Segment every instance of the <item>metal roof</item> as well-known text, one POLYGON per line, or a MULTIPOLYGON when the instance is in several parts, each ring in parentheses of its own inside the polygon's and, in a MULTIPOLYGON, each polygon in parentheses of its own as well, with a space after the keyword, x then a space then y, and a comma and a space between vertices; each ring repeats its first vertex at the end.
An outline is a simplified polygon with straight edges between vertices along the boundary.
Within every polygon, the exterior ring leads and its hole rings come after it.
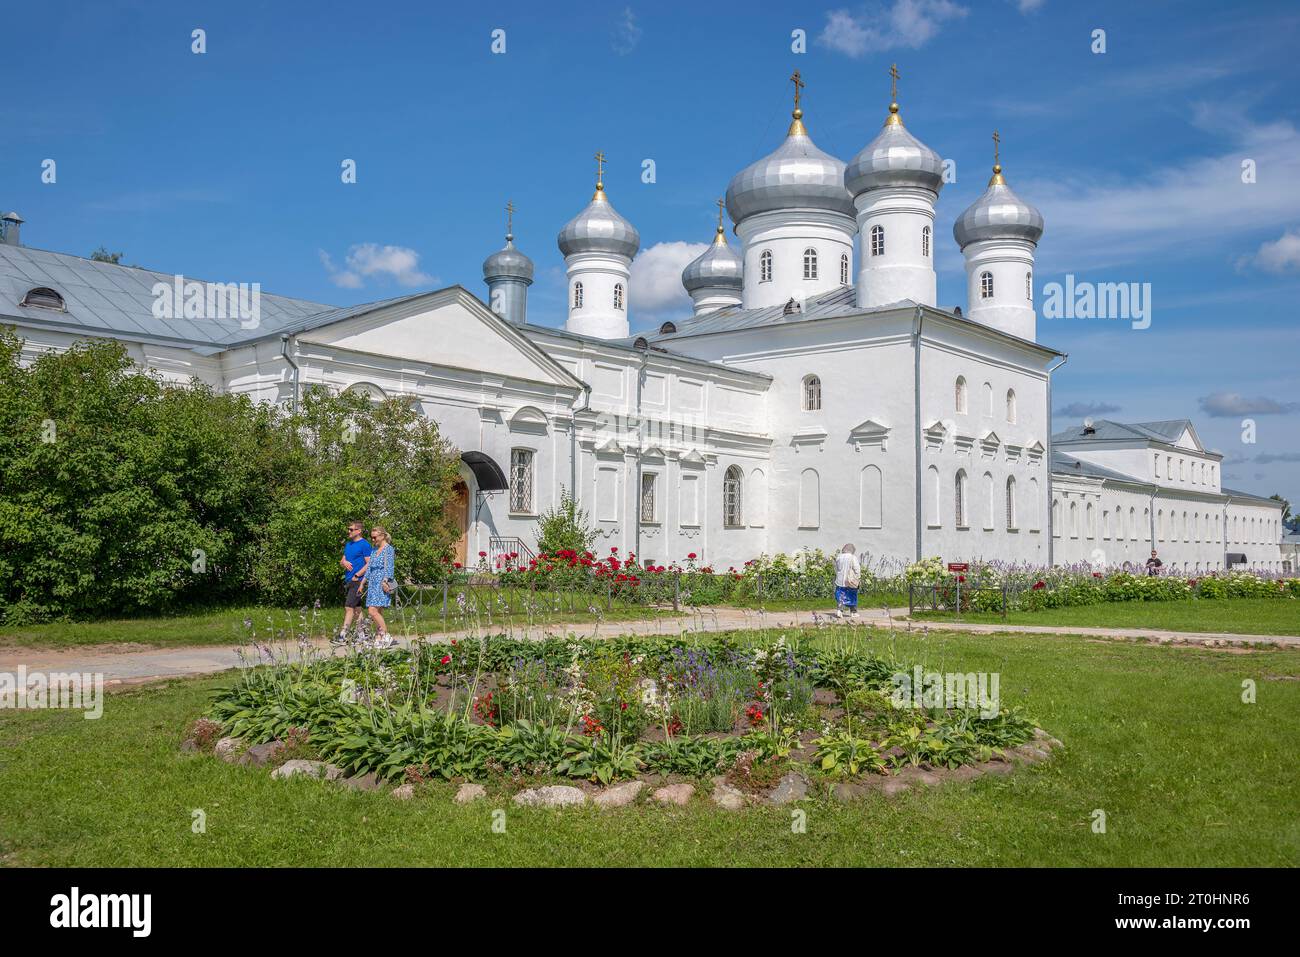
POLYGON ((1053 435, 1053 443, 1061 443, 1124 440, 1152 440, 1167 444, 1175 444, 1186 430, 1195 431, 1190 419, 1180 419, 1141 423, 1122 423, 1101 419, 1093 421, 1093 433, 1085 434, 1083 425, 1074 426, 1053 435))
POLYGON ((915 306, 911 301, 905 301, 895 305, 862 310, 857 307, 855 287, 845 286, 805 301, 804 310, 785 314, 786 304, 754 309, 745 309, 741 307, 730 307, 709 312, 700 316, 675 321, 676 332, 664 334, 655 333, 644 336, 651 341, 661 341, 719 332, 729 332, 759 327, 789 324, 817 319, 885 311, 902 306, 906 307, 915 306))
POLYGON ((1147 480, 1139 478, 1094 464, 1090 462, 1053 450, 1051 466, 1054 473, 1105 479, 1133 484, 1152 485, 1147 480))
MULTIPOLYGON (((263 337, 303 323, 306 319, 334 310, 330 305, 261 292, 259 325, 254 329, 242 328, 239 317, 194 319, 155 317, 153 288, 158 282, 172 287, 175 275, 131 266, 99 262, 75 256, 23 246, 0 244, 0 316, 90 335, 116 334, 129 338, 212 348, 263 337), (37 287, 50 287, 62 296, 67 311, 19 305, 29 291, 37 287)), ((216 283, 186 276, 185 281, 201 284, 206 299, 208 286, 216 283)))

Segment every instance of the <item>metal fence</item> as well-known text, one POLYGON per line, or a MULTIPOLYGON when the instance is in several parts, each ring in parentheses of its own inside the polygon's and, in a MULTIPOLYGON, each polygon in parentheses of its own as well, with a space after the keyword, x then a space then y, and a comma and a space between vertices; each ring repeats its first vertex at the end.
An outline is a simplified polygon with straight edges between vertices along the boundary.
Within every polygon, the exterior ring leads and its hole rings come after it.
POLYGON ((930 585, 910 584, 908 591, 909 616, 918 610, 941 612, 1000 611, 1002 618, 1006 619, 1012 593, 1006 584, 991 586, 969 585, 956 580, 930 585))

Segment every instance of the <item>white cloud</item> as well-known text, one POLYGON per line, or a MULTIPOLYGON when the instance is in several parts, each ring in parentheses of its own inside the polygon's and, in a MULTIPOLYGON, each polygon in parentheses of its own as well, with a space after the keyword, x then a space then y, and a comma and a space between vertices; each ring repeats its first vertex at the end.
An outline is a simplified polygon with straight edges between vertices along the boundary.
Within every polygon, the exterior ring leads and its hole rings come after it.
POLYGON ((1027 14, 1034 12, 1042 8, 1045 4, 1046 0, 1014 0, 1020 13, 1027 14))
POLYGON ((630 285, 631 305, 638 316, 655 317, 668 313, 680 313, 691 308, 691 301, 681 282, 681 274, 686 265, 699 256, 707 249, 707 244, 674 241, 658 243, 641 252, 634 260, 631 268, 630 285))
POLYGON ((319 251, 319 256, 333 283, 343 288, 354 289, 361 288, 367 279, 390 279, 402 286, 436 285, 437 279, 419 269, 419 254, 410 248, 390 245, 380 245, 373 243, 351 245, 345 257, 345 268, 338 268, 325 250, 319 251))
POLYGON ((818 39, 821 44, 854 58, 895 48, 918 49, 935 36, 944 22, 965 17, 969 11, 950 0, 896 0, 883 11, 877 10, 856 15, 844 8, 827 12, 827 23, 818 39))
POLYGON ((1204 412, 1213 417, 1233 417, 1255 415, 1286 414, 1300 410, 1300 403, 1280 401, 1266 397, 1246 398, 1238 393, 1226 392, 1217 392, 1199 398, 1198 403, 1204 412))
POLYGON ((636 16, 630 6, 624 8, 620 18, 615 27, 613 42, 613 48, 619 55, 628 55, 635 49, 641 38, 643 31, 637 22, 636 16))
POLYGON ((1276 240, 1263 243, 1255 254, 1240 261, 1238 266, 1253 265, 1268 272, 1280 274, 1300 270, 1300 229, 1289 229, 1276 240))
POLYGON ((1162 253, 1180 250, 1207 251, 1265 228, 1286 228, 1300 219, 1300 132, 1286 120, 1260 126, 1240 119, 1216 126, 1215 136, 1231 139, 1225 152, 1159 168, 1146 175, 1100 175, 1094 171, 1053 181, 1012 182, 1019 194, 1042 209, 1047 228, 1043 249, 1050 268, 1070 270, 1126 262, 1149 262, 1162 253), (1259 182, 1243 182, 1243 161, 1254 160, 1259 182))
POLYGON ((1121 411, 1121 406, 1104 402, 1090 402, 1076 401, 1056 409, 1053 415, 1065 418, 1080 418, 1089 416, 1102 415, 1121 411))

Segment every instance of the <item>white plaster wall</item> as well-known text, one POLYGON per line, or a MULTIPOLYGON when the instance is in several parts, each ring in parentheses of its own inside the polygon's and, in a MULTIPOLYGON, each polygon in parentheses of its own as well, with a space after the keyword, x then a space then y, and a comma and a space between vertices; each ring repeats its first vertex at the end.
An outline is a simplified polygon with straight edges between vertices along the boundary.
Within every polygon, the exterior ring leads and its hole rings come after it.
POLYGON ((630 260, 622 256, 597 253, 580 253, 565 257, 568 286, 568 318, 565 328, 573 333, 607 339, 626 337, 629 333, 628 311, 630 307, 630 260), (583 287, 583 304, 581 308, 574 308, 574 289, 577 282, 581 282, 583 287), (623 286, 623 304, 621 309, 614 308, 614 288, 618 283, 623 286))
POLYGON ((840 273, 841 255, 849 256, 849 280, 853 278, 853 240, 855 225, 852 218, 828 211, 812 210, 784 210, 756 214, 741 221, 735 228, 743 247, 744 273, 743 303, 746 309, 785 304, 791 298, 799 301, 837 289, 842 285, 840 273), (818 277, 814 280, 804 280, 804 253, 809 247, 818 251, 818 277), (771 251, 773 259, 772 280, 761 282, 760 257, 764 251, 771 251))
POLYGON ((900 302, 906 300, 932 306, 936 304, 936 277, 934 269, 934 226, 936 193, 916 187, 890 187, 870 190, 855 197, 859 235, 859 269, 856 282, 859 306, 865 308, 900 302), (884 252, 878 256, 871 255, 871 228, 878 225, 883 228, 884 252), (922 232, 930 228, 929 255, 924 254, 922 232))

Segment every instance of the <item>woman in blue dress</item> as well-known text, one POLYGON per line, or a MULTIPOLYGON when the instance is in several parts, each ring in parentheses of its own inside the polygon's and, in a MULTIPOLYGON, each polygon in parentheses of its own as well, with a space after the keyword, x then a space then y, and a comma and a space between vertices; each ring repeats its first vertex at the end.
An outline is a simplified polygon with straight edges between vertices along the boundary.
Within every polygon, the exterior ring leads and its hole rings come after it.
POLYGON ((382 526, 374 526, 371 533, 373 548, 365 579, 365 598, 368 614, 377 631, 375 642, 378 647, 385 648, 396 646, 396 641, 388 635, 385 621, 380 609, 389 607, 391 603, 391 592, 396 586, 394 575, 395 553, 387 530, 382 526))

